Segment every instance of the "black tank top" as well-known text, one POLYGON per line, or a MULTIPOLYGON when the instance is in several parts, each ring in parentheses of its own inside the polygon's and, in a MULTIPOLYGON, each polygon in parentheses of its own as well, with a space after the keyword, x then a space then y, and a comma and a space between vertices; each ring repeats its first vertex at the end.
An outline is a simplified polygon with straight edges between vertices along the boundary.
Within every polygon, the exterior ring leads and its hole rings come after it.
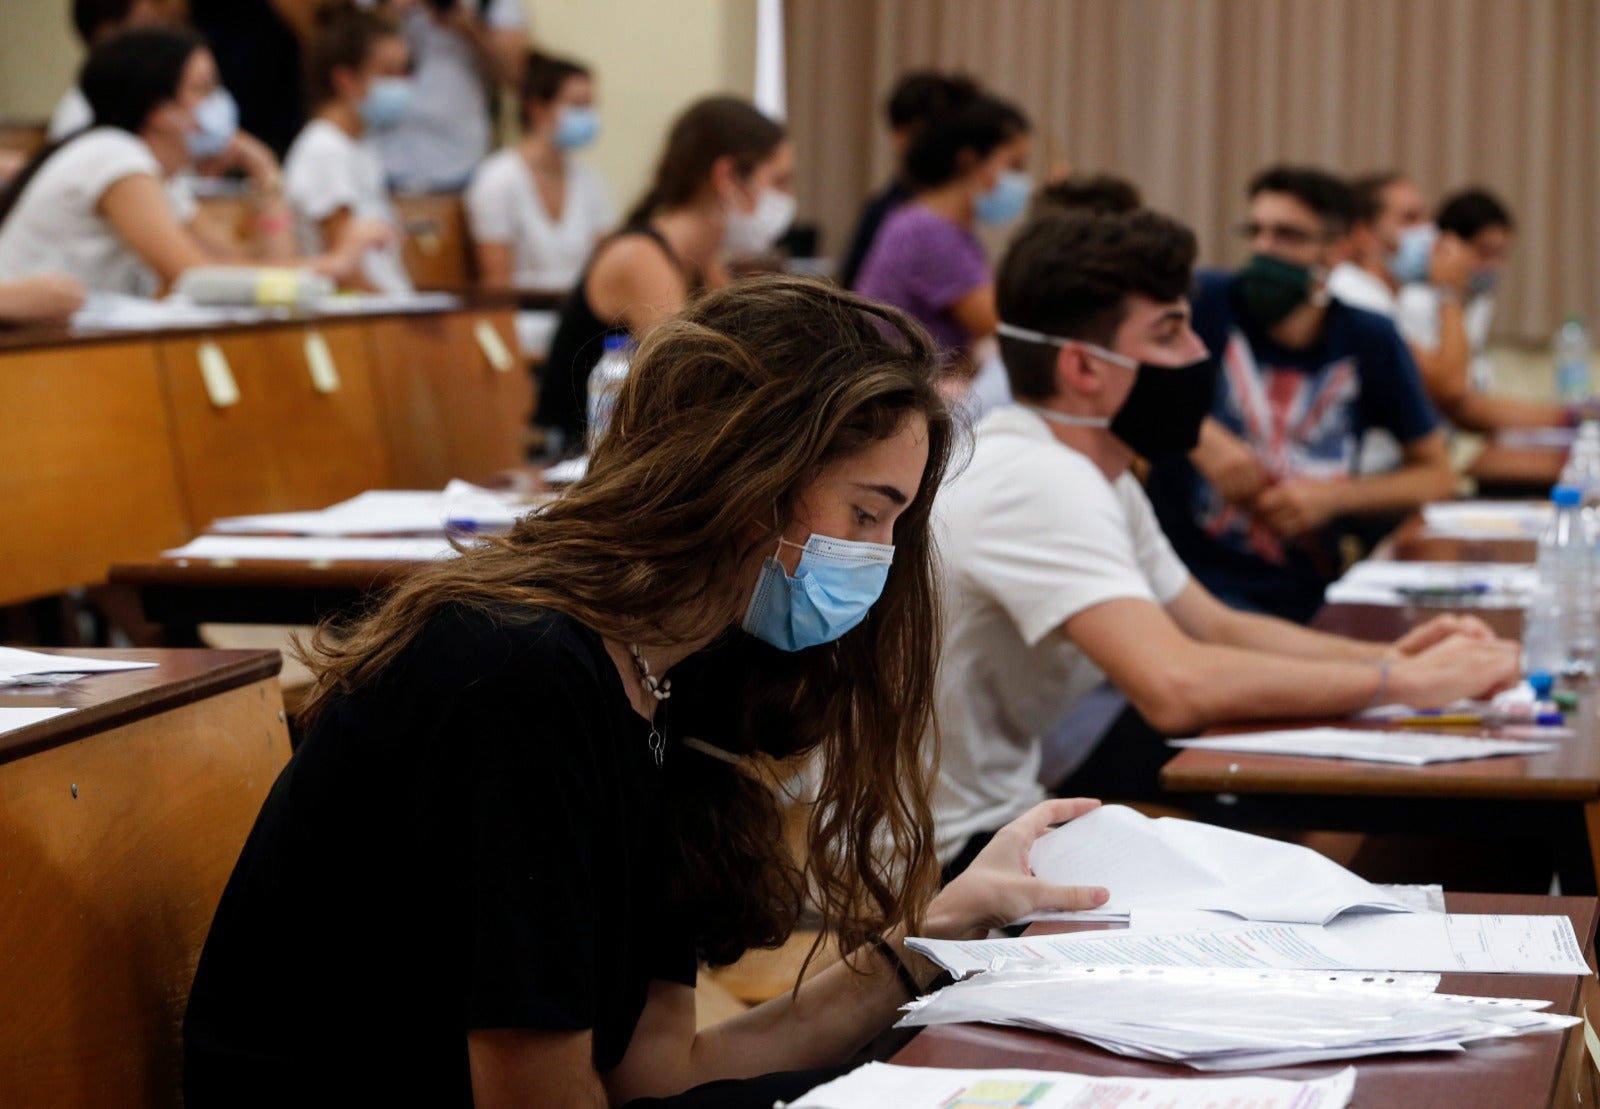
MULTIPOLYGON (((535 422, 542 427, 560 430, 566 454, 581 453, 587 412, 587 379, 603 353, 605 337, 613 334, 628 335, 628 329, 617 321, 600 320, 587 299, 586 285, 595 257, 611 243, 626 236, 641 235, 654 241, 677 269, 688 277, 685 267, 660 232, 644 222, 624 227, 596 248, 571 296, 565 302, 542 375, 535 422)), ((698 283, 692 283, 691 289, 698 289, 698 283)))

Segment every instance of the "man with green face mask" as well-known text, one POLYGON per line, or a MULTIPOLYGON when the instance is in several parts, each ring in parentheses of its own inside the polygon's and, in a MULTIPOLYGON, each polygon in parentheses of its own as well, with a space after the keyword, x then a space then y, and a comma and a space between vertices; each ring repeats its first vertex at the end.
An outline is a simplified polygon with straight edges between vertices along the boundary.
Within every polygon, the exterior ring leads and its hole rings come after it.
POLYGON ((1324 585, 1338 573, 1336 521, 1341 518, 1401 513, 1450 494, 1453 481, 1443 435, 1411 354, 1389 320, 1330 298, 1324 286, 1350 224, 1353 197, 1344 182, 1316 169, 1277 166, 1258 174, 1249 187, 1249 215, 1243 229, 1252 257, 1234 274, 1202 274, 1193 302, 1194 326, 1220 367, 1215 399, 1199 445, 1188 457, 1159 462, 1152 467, 1148 490, 1163 528, 1196 578, 1233 605, 1305 621, 1320 607, 1324 585), (1401 444, 1402 464, 1392 472, 1362 476, 1355 466, 1360 439, 1369 428, 1384 428, 1401 444))

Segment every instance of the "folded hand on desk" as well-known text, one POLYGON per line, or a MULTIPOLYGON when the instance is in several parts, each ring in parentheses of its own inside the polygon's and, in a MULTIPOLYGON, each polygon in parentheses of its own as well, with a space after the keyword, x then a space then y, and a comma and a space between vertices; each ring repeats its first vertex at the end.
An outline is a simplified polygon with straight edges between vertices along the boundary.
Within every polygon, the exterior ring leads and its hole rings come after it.
POLYGON ((1395 641, 1385 654, 1390 661, 1417 654, 1442 641, 1456 635, 1472 639, 1487 641, 1495 639, 1495 634, 1485 622, 1476 616, 1461 614, 1445 614, 1433 618, 1420 625, 1395 641))
POLYGON ((938 938, 983 938, 990 928, 999 927, 1035 912, 1084 910, 1099 907, 1110 898, 1105 888, 1058 885, 1035 877, 1029 865, 1029 854, 1036 839, 1053 829, 1099 807, 1099 800, 1081 799, 1046 800, 1002 828, 962 874, 945 887, 930 904, 925 934, 938 938))
MULTIPOLYGON (((1386 701, 1427 709, 1440 708, 1462 699, 1485 700, 1514 685, 1520 676, 1520 646, 1514 641, 1464 634, 1451 634, 1402 657, 1391 663, 1386 701)), ((1428 629, 1425 625, 1411 634, 1416 635, 1428 629)))

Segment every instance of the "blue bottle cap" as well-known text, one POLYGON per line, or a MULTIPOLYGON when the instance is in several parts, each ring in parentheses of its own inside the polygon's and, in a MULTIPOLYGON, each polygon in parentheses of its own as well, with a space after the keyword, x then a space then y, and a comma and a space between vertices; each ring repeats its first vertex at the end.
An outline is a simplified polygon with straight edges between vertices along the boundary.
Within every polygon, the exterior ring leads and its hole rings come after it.
POLYGON ((607 353, 623 350, 631 344, 632 338, 628 333, 615 332, 606 334, 603 339, 603 351, 607 353))
POLYGON ((1541 670, 1530 671, 1526 676, 1526 680, 1534 692, 1538 700, 1547 700, 1553 688, 1554 682, 1553 676, 1549 671, 1541 670))
POLYGON ((1565 713, 1559 712, 1545 712, 1537 714, 1534 723, 1539 726, 1563 726, 1565 723, 1565 713))
POLYGON ((1581 505, 1582 497, 1581 490, 1574 486, 1564 485, 1555 485, 1551 491, 1551 502, 1558 507, 1577 507, 1581 505))

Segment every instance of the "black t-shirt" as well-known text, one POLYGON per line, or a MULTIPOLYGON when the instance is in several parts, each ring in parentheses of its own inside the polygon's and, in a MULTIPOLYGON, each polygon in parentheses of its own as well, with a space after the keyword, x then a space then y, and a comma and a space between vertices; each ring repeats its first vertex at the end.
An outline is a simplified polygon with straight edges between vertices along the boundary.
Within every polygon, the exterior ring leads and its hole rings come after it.
POLYGON ((694 935, 667 906, 664 882, 670 848, 661 834, 665 781, 649 749, 650 726, 632 711, 615 667, 596 634, 563 614, 487 613, 454 604, 441 610, 380 676, 328 705, 273 786, 224 893, 201 958, 184 1024, 187 1105, 305 1104, 349 1096, 364 1104, 470 1105, 466 1034, 471 1029, 594 1030, 594 1066, 604 1072, 621 1061, 653 978, 692 985, 697 974, 694 935))
POLYGON ((281 159, 307 119, 303 85, 301 44, 269 0, 188 0, 189 22, 204 35, 215 58, 222 83, 238 102, 241 128, 262 140, 281 159))

